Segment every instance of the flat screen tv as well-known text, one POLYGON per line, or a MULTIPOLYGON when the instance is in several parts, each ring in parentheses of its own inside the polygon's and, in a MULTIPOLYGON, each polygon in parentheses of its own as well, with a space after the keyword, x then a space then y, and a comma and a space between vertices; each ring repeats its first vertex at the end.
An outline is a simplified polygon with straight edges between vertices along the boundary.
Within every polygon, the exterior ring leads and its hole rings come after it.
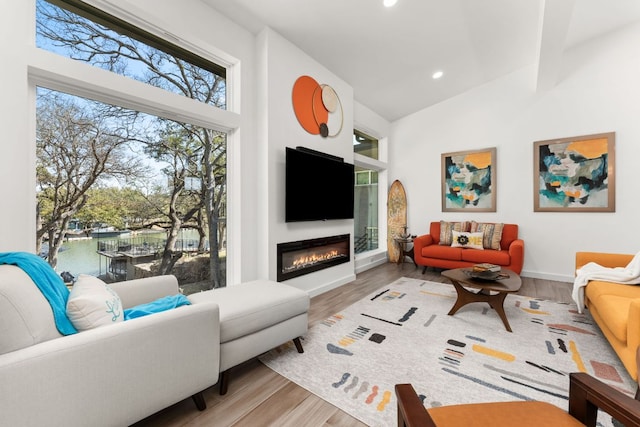
POLYGON ((292 148, 286 146, 285 211, 285 222, 292 222, 343 219, 352 219, 354 215, 354 165, 345 162, 340 158, 302 147, 292 148))

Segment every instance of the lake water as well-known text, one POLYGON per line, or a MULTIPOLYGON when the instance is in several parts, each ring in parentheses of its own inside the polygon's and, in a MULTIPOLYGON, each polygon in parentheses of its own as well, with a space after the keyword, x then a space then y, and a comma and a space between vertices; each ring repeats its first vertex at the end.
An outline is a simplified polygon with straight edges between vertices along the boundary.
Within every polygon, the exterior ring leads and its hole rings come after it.
MULTIPOLYGON (((63 249, 58 255, 58 264, 56 270, 60 273, 67 271, 76 277, 80 274, 87 274, 97 276, 106 273, 108 266, 106 257, 98 255, 97 250, 98 246, 98 242, 107 242, 117 239, 113 237, 106 238, 96 238, 66 241, 63 245, 63 249)), ((197 239, 198 233, 194 230, 181 230, 179 238, 184 240, 197 239)), ((166 238, 166 232, 144 234, 145 237, 160 239, 166 238)), ((125 239, 130 236, 124 235, 121 237, 125 239)), ((195 241, 197 246, 197 240, 195 241)))
POLYGON ((104 266, 101 273, 100 264, 100 257, 97 253, 97 243, 98 239, 87 239, 85 240, 74 240, 65 242, 62 251, 58 253, 58 263, 56 268, 58 272, 68 271, 75 277, 82 273, 97 276, 105 272, 104 266))

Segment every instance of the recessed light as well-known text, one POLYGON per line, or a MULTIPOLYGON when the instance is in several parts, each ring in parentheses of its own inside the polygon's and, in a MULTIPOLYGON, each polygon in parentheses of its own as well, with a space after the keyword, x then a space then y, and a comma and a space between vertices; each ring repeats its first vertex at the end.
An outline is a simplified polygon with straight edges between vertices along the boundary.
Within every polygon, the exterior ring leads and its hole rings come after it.
POLYGON ((432 78, 435 79, 440 79, 443 75, 444 74, 443 71, 439 70, 432 74, 432 78))
POLYGON ((383 0, 383 3, 385 7, 390 7, 394 6, 397 2, 397 0, 383 0))

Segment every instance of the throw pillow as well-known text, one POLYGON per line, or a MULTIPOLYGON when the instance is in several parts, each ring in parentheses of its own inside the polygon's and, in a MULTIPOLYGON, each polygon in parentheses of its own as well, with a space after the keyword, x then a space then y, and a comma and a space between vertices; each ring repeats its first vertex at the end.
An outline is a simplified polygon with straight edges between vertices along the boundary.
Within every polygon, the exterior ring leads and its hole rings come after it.
POLYGON ((452 222, 440 221, 440 230, 439 245, 445 245, 450 246, 452 243, 452 231, 465 232, 470 231, 470 223, 465 221, 466 222, 452 222))
POLYGON ((72 289, 67 302, 67 315, 74 326, 80 331, 86 330, 123 321, 123 312, 121 300, 117 293, 110 288, 107 284, 98 278, 90 275, 80 274, 72 289))
POLYGON ((452 233, 453 237, 451 247, 462 247, 483 250, 483 232, 463 232, 453 231, 452 233))
POLYGON ((471 225, 471 232, 483 232, 483 245, 485 249, 490 249, 499 250, 501 249, 500 242, 501 242, 504 225, 503 223, 478 223, 473 221, 471 225))

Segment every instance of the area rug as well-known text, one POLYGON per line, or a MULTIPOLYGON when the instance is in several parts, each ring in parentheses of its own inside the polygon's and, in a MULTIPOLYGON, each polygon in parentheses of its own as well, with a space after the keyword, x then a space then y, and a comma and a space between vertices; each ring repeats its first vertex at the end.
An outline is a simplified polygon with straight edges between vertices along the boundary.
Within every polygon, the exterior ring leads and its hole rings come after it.
MULTIPOLYGON (((566 410, 568 403, 569 372, 586 372, 632 396, 636 386, 588 313, 579 315, 574 304, 564 304, 512 295, 507 296, 504 306, 513 333, 507 332, 498 315, 485 303, 474 303, 464 306, 453 316, 446 315, 456 300, 455 289, 450 285, 402 277, 311 328, 303 339, 304 353, 299 355, 292 345, 282 346, 260 357, 261 361, 280 374, 370 426, 393 426, 397 424, 397 404, 394 391, 395 383, 411 383, 427 407, 462 403, 519 400, 535 400, 548 401, 566 410)), ((617 425, 605 414, 599 414, 598 423, 604 426, 617 425)))

